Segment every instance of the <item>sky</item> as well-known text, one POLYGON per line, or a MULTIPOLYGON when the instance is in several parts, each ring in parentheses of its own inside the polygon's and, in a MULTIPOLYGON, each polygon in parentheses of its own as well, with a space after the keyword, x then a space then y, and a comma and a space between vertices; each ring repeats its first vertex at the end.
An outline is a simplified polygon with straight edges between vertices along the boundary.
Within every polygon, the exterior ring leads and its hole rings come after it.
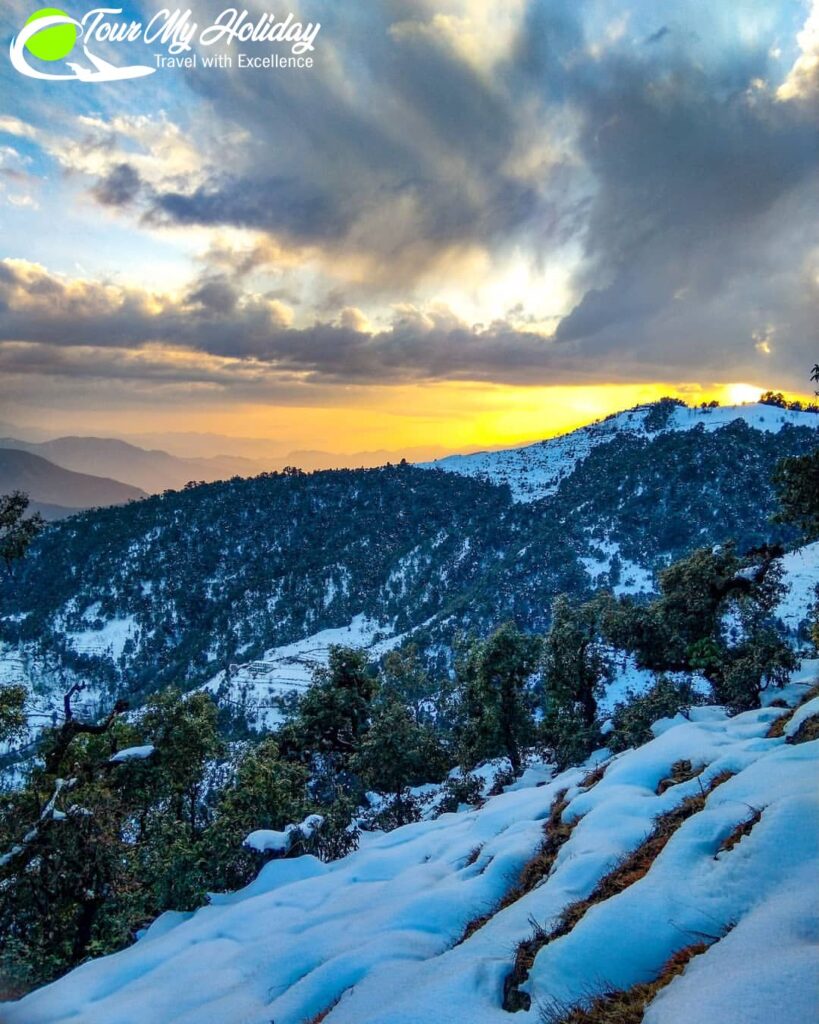
MULTIPOLYGON (((0 15, 0 422, 34 430, 165 439, 169 448, 184 435, 221 435, 249 454, 260 438, 274 450, 458 450, 537 439, 663 394, 734 402, 751 400, 764 388, 805 396, 819 352, 819 0, 642 0, 616 3, 609 0, 305 0, 286 9, 247 0, 249 22, 269 13, 318 26, 310 68, 239 68, 239 55, 292 55, 285 43, 194 43, 195 68, 164 67, 143 78, 119 82, 39 81, 12 68, 7 47, 38 5, 7 0, 0 15), (230 55, 233 67, 204 67, 204 55, 230 55)), ((82 43, 111 63, 154 65, 160 43, 113 43, 85 36, 66 60, 83 62, 82 43)), ((219 21, 228 0, 187 0, 197 26, 219 21)), ((163 4, 130 2, 110 21, 147 24, 163 4)), ((69 0, 60 9, 78 19, 101 4, 69 0)))

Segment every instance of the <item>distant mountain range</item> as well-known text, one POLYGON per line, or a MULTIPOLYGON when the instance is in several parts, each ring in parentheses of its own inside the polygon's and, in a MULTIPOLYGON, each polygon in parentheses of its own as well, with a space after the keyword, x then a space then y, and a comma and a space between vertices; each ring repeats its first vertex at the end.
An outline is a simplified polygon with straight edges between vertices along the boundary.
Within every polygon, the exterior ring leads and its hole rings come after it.
POLYGON ((69 436, 38 442, 0 436, 0 449, 13 449, 34 454, 66 470, 120 481, 147 493, 159 493, 170 489, 179 490, 191 481, 208 483, 238 477, 252 477, 264 472, 279 471, 288 466, 297 466, 306 471, 333 468, 370 468, 398 461, 404 456, 409 462, 429 458, 431 451, 429 447, 412 448, 398 453, 386 449, 348 453, 336 453, 319 450, 298 450, 282 456, 253 459, 235 455, 180 457, 160 449, 146 449, 119 439, 81 436, 69 436))
POLYGON ((257 675, 265 686, 303 657, 301 641, 344 629, 370 646, 402 642, 410 635, 440 671, 446 670, 452 637, 460 631, 482 633, 506 619, 538 632, 548 627, 553 599, 562 593, 582 600, 601 587, 632 595, 652 591, 658 570, 694 548, 734 539, 742 552, 766 543, 793 543, 796 532, 771 520, 777 507, 771 475, 782 456, 808 453, 819 443, 819 415, 756 405, 731 409, 692 409, 656 402, 537 446, 447 460, 430 469, 414 466, 266 476, 208 484, 74 517, 43 532, 0 595, 0 679, 24 680, 43 695, 74 675, 91 684, 104 704, 122 695, 137 699, 164 685, 226 687, 235 703, 235 682, 257 675), (269 651, 288 648, 286 666, 278 655, 268 672, 269 651))
POLYGON ((145 493, 158 493, 167 489, 178 489, 191 481, 211 482, 236 476, 252 476, 270 468, 267 464, 235 456, 215 456, 211 458, 180 458, 161 450, 147 450, 117 439, 107 438, 69 436, 43 442, 29 442, 10 437, 0 438, 0 448, 24 451, 38 456, 65 470, 118 480, 145 493))
POLYGON ((120 505, 130 501, 148 497, 145 491, 109 478, 70 471, 28 451, 10 449, 0 449, 0 495, 21 490, 31 497, 33 511, 38 511, 48 519, 58 519, 78 511, 104 506, 120 505))
MULTIPOLYGON (((784 424, 816 426, 815 415, 759 404, 734 407, 691 409, 668 402, 635 408, 555 438, 508 449, 448 455, 443 448, 437 461, 426 461, 436 450, 425 446, 397 451, 385 449, 344 453, 310 449, 297 450, 284 455, 249 458, 234 454, 179 456, 160 449, 146 448, 112 437, 68 436, 42 441, 25 440, 12 436, 0 437, 0 450, 14 450, 31 454, 59 469, 86 476, 85 483, 55 472, 48 474, 44 465, 27 471, 28 489, 17 483, 13 486, 28 490, 34 504, 50 519, 105 504, 116 504, 168 490, 179 490, 191 482, 210 483, 241 477, 248 478, 294 466, 308 472, 329 469, 374 468, 405 459, 420 466, 508 485, 516 502, 531 502, 553 495, 561 484, 594 449, 617 438, 653 436, 665 432, 686 431, 700 424, 708 433, 738 421, 763 432, 778 431, 784 424), (60 492, 60 480, 67 488, 68 498, 60 492)), ((12 489, 12 481, 20 476, 0 477, 0 493, 12 489)), ((22 463, 17 464, 16 474, 22 472, 22 463)))

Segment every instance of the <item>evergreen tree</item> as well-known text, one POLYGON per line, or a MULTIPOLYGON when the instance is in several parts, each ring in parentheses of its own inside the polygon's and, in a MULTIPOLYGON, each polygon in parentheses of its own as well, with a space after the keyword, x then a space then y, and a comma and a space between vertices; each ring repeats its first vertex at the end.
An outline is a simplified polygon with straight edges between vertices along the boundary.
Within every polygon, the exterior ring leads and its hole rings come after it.
POLYGON ((776 517, 780 521, 794 524, 800 529, 806 542, 819 539, 819 447, 809 454, 803 456, 783 459, 779 464, 774 477, 781 509, 776 517))
POLYGON ((99 724, 78 720, 70 703, 80 688, 75 685, 66 695, 66 721, 45 733, 41 743, 41 758, 22 788, 4 796, 0 808, 0 963, 6 976, 22 987, 47 981, 90 956, 113 951, 132 941, 135 931, 166 909, 191 909, 203 902, 209 884, 203 852, 203 835, 210 816, 205 797, 208 771, 219 750, 215 706, 205 693, 182 698, 172 691, 156 696, 139 722, 125 722, 118 706, 99 724), (155 746, 150 756, 118 760, 113 755, 124 748, 143 745, 147 738, 155 746))
POLYGON ((25 708, 27 697, 27 691, 24 685, 18 684, 0 686, 0 743, 10 743, 25 734, 27 723, 25 708))
POLYGON ((598 627, 599 605, 594 601, 575 608, 563 594, 554 601, 552 624, 544 642, 542 667, 545 705, 542 729, 545 741, 553 751, 557 763, 560 767, 583 760, 600 739, 597 718, 597 697, 602 693, 602 686, 609 673, 609 666, 604 654, 598 627))
POLYGON ((602 605, 601 628, 610 644, 634 652, 639 666, 659 671, 701 672, 712 685, 716 699, 737 711, 756 706, 763 688, 782 685, 796 662, 785 639, 776 634, 772 615, 783 594, 781 548, 761 547, 740 558, 731 543, 715 548, 700 548, 660 573, 660 597, 644 605, 626 598, 618 602, 609 599, 602 605))
POLYGON ((224 751, 218 733, 218 711, 210 695, 200 692, 182 696, 178 690, 171 688, 150 697, 140 721, 141 731, 155 748, 151 772, 156 788, 170 801, 176 822, 184 822, 194 836, 200 833, 208 822, 209 811, 203 800, 208 766, 224 751))
POLYGON ((365 788, 391 796, 391 812, 395 824, 402 824, 416 817, 407 791, 409 787, 427 782, 438 782, 443 779, 449 766, 447 754, 431 726, 417 723, 411 711, 393 695, 387 695, 376 711, 370 728, 361 741, 358 751, 351 761, 351 769, 359 776, 365 788))
POLYGON ((380 674, 380 683, 382 692, 393 696, 411 710, 416 723, 425 717, 425 706, 430 700, 432 687, 417 644, 410 643, 388 653, 385 658, 380 674))
POLYGON ((330 650, 327 667, 318 671, 311 686, 301 699, 290 740, 300 751, 330 756, 336 763, 342 763, 355 753, 361 738, 369 726, 371 703, 377 688, 376 678, 368 669, 364 652, 334 645, 330 650))
POLYGON ((533 739, 532 696, 527 684, 536 671, 540 647, 539 638, 523 633, 510 622, 496 629, 487 639, 472 642, 461 655, 458 671, 461 694, 461 757, 465 766, 471 768, 481 760, 504 754, 509 758, 514 773, 518 774, 522 766, 521 749, 533 739))
POLYGON ((10 573, 14 562, 23 557, 32 541, 45 525, 39 513, 26 517, 26 513, 29 506, 29 497, 21 492, 17 491, 9 495, 0 496, 0 560, 4 564, 6 572, 10 573))
POLYGON ((206 852, 209 885, 219 889, 236 889, 254 879, 260 864, 260 856, 242 845, 247 834, 257 829, 283 830, 288 824, 302 820, 316 809, 310 799, 307 786, 309 774, 305 767, 282 758, 274 737, 268 737, 249 749, 238 765, 234 778, 220 793, 212 822, 204 837, 203 847, 206 852))

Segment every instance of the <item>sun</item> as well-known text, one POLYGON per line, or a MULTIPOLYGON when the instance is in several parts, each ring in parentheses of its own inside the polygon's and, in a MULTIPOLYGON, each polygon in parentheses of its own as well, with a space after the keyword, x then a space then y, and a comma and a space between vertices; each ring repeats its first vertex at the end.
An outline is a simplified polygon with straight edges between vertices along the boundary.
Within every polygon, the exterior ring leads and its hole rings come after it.
POLYGON ((762 390, 758 387, 743 383, 735 383, 726 385, 726 393, 729 403, 733 405, 738 405, 757 402, 759 400, 762 390))

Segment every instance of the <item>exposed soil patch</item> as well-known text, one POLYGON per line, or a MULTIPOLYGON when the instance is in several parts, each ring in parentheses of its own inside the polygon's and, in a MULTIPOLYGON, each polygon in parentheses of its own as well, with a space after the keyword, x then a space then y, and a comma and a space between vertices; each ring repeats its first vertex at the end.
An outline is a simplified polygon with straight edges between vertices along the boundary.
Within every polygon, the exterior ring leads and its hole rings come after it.
POLYGON ((694 768, 691 761, 686 759, 676 761, 672 764, 670 775, 660 781, 656 789, 657 795, 661 795, 673 786, 689 781, 702 773, 705 766, 701 766, 694 768))

